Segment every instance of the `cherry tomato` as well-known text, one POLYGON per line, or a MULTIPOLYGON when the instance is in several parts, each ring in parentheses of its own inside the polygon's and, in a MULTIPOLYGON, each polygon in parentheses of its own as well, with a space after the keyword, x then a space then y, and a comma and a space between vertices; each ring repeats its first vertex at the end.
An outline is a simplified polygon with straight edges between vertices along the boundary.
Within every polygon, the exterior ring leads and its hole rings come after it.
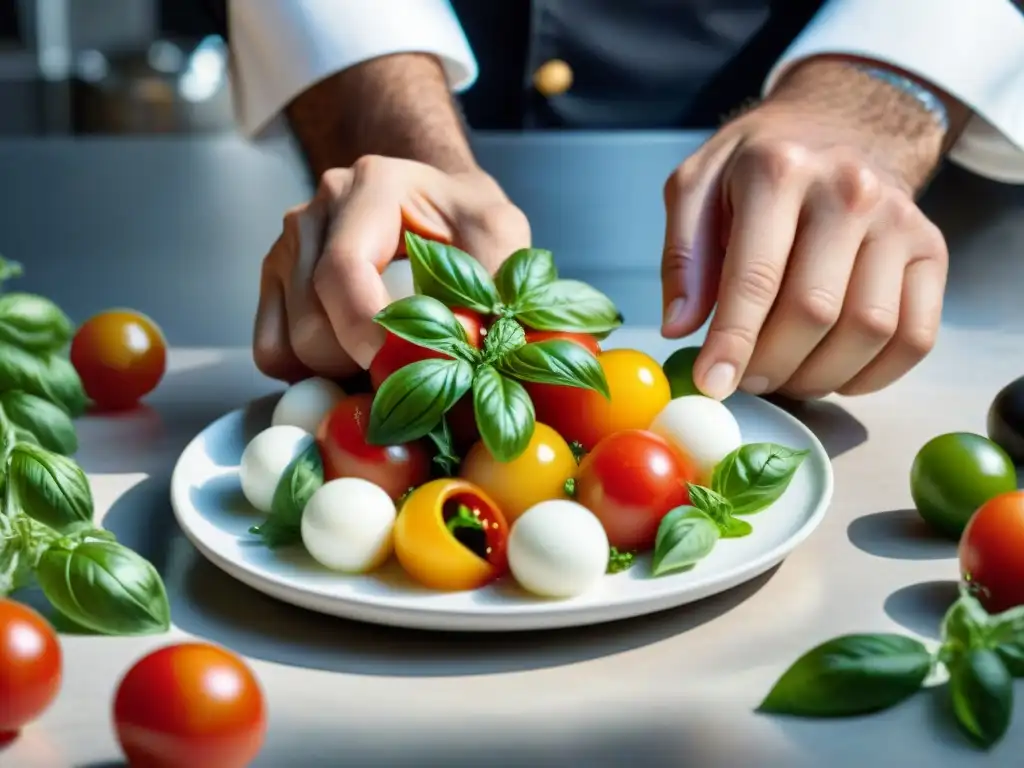
POLYGON ((662 518, 672 509, 690 503, 686 483, 698 483, 699 471, 697 465, 678 452, 663 438, 644 430, 626 430, 604 437, 581 462, 575 482, 576 500, 595 514, 603 524, 611 545, 621 550, 645 550, 652 547, 662 518))
POLYGON ((432 481, 414 490, 401 506, 393 532, 395 553, 404 570, 413 578, 425 586, 438 590, 455 591, 479 588, 507 572, 507 547, 508 525, 497 504, 480 488, 465 480, 445 478, 432 481))
POLYGON ((192 642, 163 647, 142 658, 125 675, 117 688, 113 709, 116 735, 132 768, 243 768, 253 761, 261 749, 266 729, 266 713, 263 694, 255 675, 243 660, 228 650, 205 643, 192 642))
POLYGON ((56 633, 44 618, 29 607, 11 600, 0 599, 0 742, 4 742, 14 733, 40 716, 51 705, 59 690, 62 677, 62 652, 56 633))
POLYGON ((155 389, 166 371, 166 341, 158 326, 148 316, 129 310, 110 310, 95 315, 80 327, 73 338, 70 350, 70 359, 81 379, 85 391, 100 410, 123 410, 135 406, 141 398, 155 389))
MULTIPOLYGON (((412 363, 427 359, 441 359, 450 357, 444 353, 419 346, 388 332, 383 346, 374 358, 369 368, 371 383, 375 391, 394 372, 412 363)), ((483 322, 479 314, 470 310, 461 308, 453 308, 452 312, 460 322, 465 330, 470 344, 478 348, 481 346, 483 322)))
POLYGON ((596 338, 588 334, 571 332, 553 331, 541 331, 530 329, 526 329, 526 343, 536 343, 551 340, 565 340, 574 342, 583 347, 596 356, 601 352, 600 347, 596 338))
POLYGON ((978 598, 990 613, 1000 612, 1019 605, 1024 605, 1024 491, 1017 490, 999 495, 983 504, 969 520, 959 544, 959 558, 962 577, 973 589, 978 598))
POLYGON ((482 442, 476 443, 467 454, 461 464, 460 476, 481 488, 495 500, 507 521, 511 524, 534 504, 547 500, 568 498, 565 489, 566 480, 574 476, 577 466, 572 452, 565 440, 552 428, 538 422, 528 446, 520 456, 509 462, 497 461, 482 442))
POLYGON ((618 349, 601 352, 597 357, 605 374, 611 396, 610 400, 595 392, 573 387, 542 384, 527 384, 526 388, 535 406, 537 420, 550 425, 569 442, 579 442, 586 449, 592 448, 605 436, 624 430, 635 429, 646 429, 670 399, 670 386, 661 366, 651 357, 637 350, 618 349))
POLYGON ((346 477, 362 478, 379 485, 394 499, 399 499, 411 488, 422 484, 430 478, 431 456, 426 444, 421 441, 392 446, 371 445, 365 440, 373 398, 372 394, 358 394, 341 399, 328 414, 318 429, 317 438, 323 458, 325 481, 346 477))

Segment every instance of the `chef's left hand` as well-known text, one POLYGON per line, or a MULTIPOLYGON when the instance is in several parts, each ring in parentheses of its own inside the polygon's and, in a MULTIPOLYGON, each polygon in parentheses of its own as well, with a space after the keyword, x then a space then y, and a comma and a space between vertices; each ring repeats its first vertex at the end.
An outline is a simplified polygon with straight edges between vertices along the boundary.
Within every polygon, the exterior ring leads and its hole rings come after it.
MULTIPOLYGON (((694 380, 705 393, 721 398, 738 388, 756 394, 777 391, 796 398, 820 397, 829 393, 858 394, 879 390, 902 376, 931 350, 938 330, 947 270, 947 249, 941 232, 915 205, 914 194, 939 160, 942 135, 892 136, 877 124, 893 115, 875 114, 874 123, 849 114, 842 105, 832 105, 819 94, 816 99, 784 98, 769 101, 728 124, 673 173, 665 187, 667 228, 662 270, 665 316, 662 335, 676 339, 700 328, 718 302, 704 346, 694 368, 694 380)), ((918 108, 893 99, 906 109, 918 108)))

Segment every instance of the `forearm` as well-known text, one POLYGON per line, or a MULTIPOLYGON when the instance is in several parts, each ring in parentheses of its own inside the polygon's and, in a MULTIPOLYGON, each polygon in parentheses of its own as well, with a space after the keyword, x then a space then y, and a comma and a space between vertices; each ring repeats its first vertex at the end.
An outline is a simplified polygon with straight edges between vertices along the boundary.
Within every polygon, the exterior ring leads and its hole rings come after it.
POLYGON ((476 166, 460 117, 454 104, 440 64, 433 56, 418 54, 399 54, 369 60, 345 70, 316 84, 294 99, 287 109, 288 119, 304 153, 311 171, 318 176, 330 168, 350 166, 360 156, 374 154, 417 160, 450 173, 473 171, 476 166))
MULTIPOLYGON (((800 109, 809 121, 824 120, 841 122, 867 151, 874 153, 914 191, 923 186, 941 159, 963 130, 971 115, 970 110, 954 98, 924 83, 944 104, 949 121, 946 127, 915 98, 901 89, 864 72, 858 65, 879 66, 874 62, 864 62, 846 56, 821 56, 804 61, 788 72, 771 93, 765 105, 785 105, 787 109, 800 109)), ((911 77, 905 73, 894 70, 900 75, 911 77)))

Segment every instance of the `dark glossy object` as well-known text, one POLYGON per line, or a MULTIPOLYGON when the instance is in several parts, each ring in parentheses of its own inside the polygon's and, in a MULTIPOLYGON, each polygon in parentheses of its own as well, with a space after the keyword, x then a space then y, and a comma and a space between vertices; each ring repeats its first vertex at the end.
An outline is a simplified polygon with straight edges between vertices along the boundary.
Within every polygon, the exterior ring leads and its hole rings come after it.
POLYGON ((1024 467, 1024 376, 1010 383, 997 394, 988 412, 987 429, 989 438, 1005 450, 1016 465, 1024 467))

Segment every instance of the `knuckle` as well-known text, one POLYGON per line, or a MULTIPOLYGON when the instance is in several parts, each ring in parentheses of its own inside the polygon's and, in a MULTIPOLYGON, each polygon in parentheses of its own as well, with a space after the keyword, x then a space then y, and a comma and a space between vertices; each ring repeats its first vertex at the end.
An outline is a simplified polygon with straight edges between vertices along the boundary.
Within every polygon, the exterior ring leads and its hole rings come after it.
POLYGON ((875 172, 861 162, 844 160, 838 163, 833 173, 833 189, 843 209, 850 213, 866 213, 878 204, 882 195, 882 184, 875 172))
POLYGON ((714 339, 715 346, 727 350, 732 354, 727 353, 727 357, 739 359, 745 359, 752 354, 757 338, 757 332, 749 327, 740 325, 717 325, 708 330, 708 339, 714 339))
POLYGON ((317 189, 316 196, 326 199, 332 200, 340 196, 344 191, 347 185, 348 173, 347 169, 333 168, 324 172, 320 177, 317 189))
POLYGON ((907 230, 918 223, 922 214, 913 199, 901 193, 893 195, 889 198, 885 213, 886 224, 893 230, 907 230))
POLYGON ((928 257, 936 260, 943 264, 947 264, 949 257, 947 241, 940 228, 928 219, 923 226, 923 243, 924 249, 928 257))
POLYGON ((781 269, 772 262, 762 259, 751 262, 732 276, 729 282, 728 290, 759 305, 768 306, 773 302, 782 279, 781 269))
POLYGON ((684 197, 695 185, 699 175, 695 156, 680 164, 668 178, 663 187, 663 199, 666 205, 671 205, 676 201, 684 197))
POLYGON ((899 313, 896 308, 878 305, 860 307, 851 312, 850 323, 858 334, 872 341, 879 342, 885 342, 891 339, 897 332, 899 321, 899 313))
POLYGON ((667 243, 662 253, 661 272, 662 277, 679 273, 686 273, 691 271, 695 262, 695 253, 692 247, 681 242, 667 243))
POLYGON ((505 202, 485 206, 478 211, 475 216, 477 227, 481 230, 502 241, 509 240, 516 241, 521 240, 524 236, 529 237, 530 227, 526 215, 515 205, 505 202))
POLYGON ((776 184, 782 184, 804 174, 811 164, 810 154, 805 147, 795 142, 785 141, 775 141, 750 145, 738 157, 738 169, 746 173, 761 176, 776 184))
POLYGON ((795 306, 801 319, 805 324, 820 328, 830 328, 838 321, 842 308, 842 299, 832 291, 826 288, 818 286, 812 286, 796 299, 795 306))
POLYGON ((934 347, 937 339, 938 329, 936 325, 928 325, 923 324, 897 330, 896 337, 899 344, 907 353, 911 357, 915 359, 921 359, 930 353, 934 347))
POLYGON ((352 171, 356 176, 377 175, 386 172, 389 167, 393 164, 393 159, 380 155, 368 154, 361 156, 355 160, 352 166, 352 171))

